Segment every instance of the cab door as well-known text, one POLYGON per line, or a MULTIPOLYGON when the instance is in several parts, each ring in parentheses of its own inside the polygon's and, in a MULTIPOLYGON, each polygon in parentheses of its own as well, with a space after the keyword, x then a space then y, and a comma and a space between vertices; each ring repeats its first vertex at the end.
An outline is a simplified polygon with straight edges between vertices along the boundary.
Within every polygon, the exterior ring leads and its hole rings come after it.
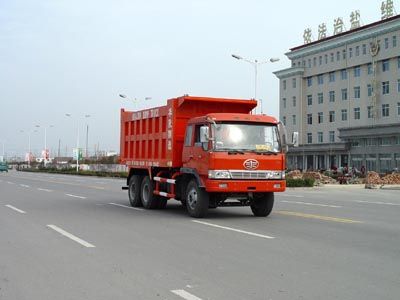
POLYGON ((205 124, 195 124, 194 127, 194 135, 193 152, 192 150, 193 156, 191 161, 192 163, 192 168, 196 169, 200 176, 208 176, 209 155, 208 154, 209 143, 203 145, 200 141, 200 128, 201 126, 205 126, 205 124))

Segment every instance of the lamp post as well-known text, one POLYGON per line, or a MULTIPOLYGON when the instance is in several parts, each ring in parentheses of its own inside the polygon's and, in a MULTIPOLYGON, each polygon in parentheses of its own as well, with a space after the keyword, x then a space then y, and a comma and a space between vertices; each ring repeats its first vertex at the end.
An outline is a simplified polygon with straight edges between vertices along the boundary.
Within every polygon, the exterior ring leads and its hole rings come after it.
MULTIPOLYGON (((257 95, 258 69, 259 66, 265 64, 269 62, 272 63, 274 63, 280 60, 279 58, 270 58, 269 60, 261 61, 256 60, 258 59, 251 60, 238 55, 232 54, 231 56, 236 59, 238 60, 242 60, 250 64, 254 67, 254 99, 257 100, 257 95)), ((261 114, 262 112, 262 99, 261 101, 261 114)))
POLYGON ((44 167, 46 167, 49 154, 49 152, 47 148, 47 128, 53 128, 54 126, 55 125, 44 126, 39 125, 35 125, 36 128, 44 127, 44 156, 44 167))
POLYGON ((28 167, 30 167, 31 157, 32 157, 31 150, 31 134, 34 133, 39 132, 36 130, 30 130, 26 132, 24 130, 20 130, 21 133, 28 133, 28 167))
MULTIPOLYGON (((119 94, 119 97, 123 98, 134 103, 139 101, 138 100, 135 96, 135 98, 131 98, 129 97, 125 94, 119 94)), ((145 97, 144 100, 147 101, 151 100, 153 98, 151 97, 145 97)))
MULTIPOLYGON (((78 119, 77 130, 77 135, 76 152, 76 160, 77 162, 76 167, 76 171, 79 172, 79 158, 80 154, 79 147, 79 137, 80 133, 79 128, 79 121, 78 119)), ((88 126, 87 124, 87 128, 86 145, 86 152, 87 154, 88 131, 88 126)), ((72 114, 68 113, 66 113, 65 116, 70 117, 72 120, 72 114)), ((83 116, 86 118, 88 118, 92 115, 87 114, 83 116)))

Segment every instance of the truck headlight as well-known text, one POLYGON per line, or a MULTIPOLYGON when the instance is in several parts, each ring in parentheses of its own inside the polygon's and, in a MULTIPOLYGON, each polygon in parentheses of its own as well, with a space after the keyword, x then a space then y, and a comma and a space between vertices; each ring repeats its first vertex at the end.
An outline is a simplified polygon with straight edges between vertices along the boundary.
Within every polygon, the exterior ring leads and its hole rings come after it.
POLYGON ((231 175, 229 171, 225 170, 209 170, 208 173, 208 177, 211 179, 231 179, 231 175))
POLYGON ((269 171, 267 174, 267 179, 284 179, 285 177, 284 170, 283 172, 279 171, 269 171))

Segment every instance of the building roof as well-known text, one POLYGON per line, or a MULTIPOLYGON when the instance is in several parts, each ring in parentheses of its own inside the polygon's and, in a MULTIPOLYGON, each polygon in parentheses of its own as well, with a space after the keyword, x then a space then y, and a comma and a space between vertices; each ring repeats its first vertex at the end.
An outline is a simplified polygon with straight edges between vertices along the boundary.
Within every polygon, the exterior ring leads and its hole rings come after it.
POLYGON ((370 28, 381 25, 382 24, 390 22, 397 19, 400 19, 400 15, 395 15, 397 16, 392 17, 372 23, 359 27, 355 29, 343 32, 339 34, 333 35, 320 40, 317 40, 313 42, 295 47, 289 50, 294 51, 298 50, 318 44, 326 41, 342 37, 348 35, 370 28))

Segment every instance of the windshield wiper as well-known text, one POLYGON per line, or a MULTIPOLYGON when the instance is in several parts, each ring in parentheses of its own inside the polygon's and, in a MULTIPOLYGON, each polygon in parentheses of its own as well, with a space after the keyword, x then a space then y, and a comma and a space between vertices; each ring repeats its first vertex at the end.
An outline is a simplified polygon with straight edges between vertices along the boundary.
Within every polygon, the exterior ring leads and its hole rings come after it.
POLYGON ((242 149, 238 149, 224 148, 219 148, 215 150, 222 151, 227 151, 229 155, 230 154, 245 154, 242 149))
POLYGON ((278 153, 278 152, 266 150, 247 150, 250 152, 255 153, 261 155, 277 155, 278 153))

